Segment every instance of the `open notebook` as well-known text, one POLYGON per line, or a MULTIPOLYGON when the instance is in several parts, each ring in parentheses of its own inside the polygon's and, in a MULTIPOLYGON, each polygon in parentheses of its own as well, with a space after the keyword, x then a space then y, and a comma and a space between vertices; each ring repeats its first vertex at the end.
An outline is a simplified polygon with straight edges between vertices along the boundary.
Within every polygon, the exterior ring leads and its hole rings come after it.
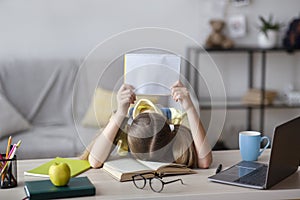
POLYGON ((105 162, 102 169, 109 173, 112 177, 119 181, 127 181, 132 180, 132 176, 136 174, 148 172, 156 172, 162 175, 170 175, 189 174, 196 173, 196 172, 184 165, 172 163, 155 162, 138 160, 133 158, 128 157, 124 157, 124 158, 109 160, 105 162))

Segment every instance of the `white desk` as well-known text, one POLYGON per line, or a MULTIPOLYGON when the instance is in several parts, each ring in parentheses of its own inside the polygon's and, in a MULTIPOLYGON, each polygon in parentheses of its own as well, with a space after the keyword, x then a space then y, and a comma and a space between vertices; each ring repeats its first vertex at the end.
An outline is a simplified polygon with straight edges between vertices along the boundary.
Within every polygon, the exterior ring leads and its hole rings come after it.
MULTIPOLYGON (((216 183, 208 181, 207 177, 215 173, 216 168, 221 162, 224 169, 240 161, 241 159, 238 151, 215 151, 213 154, 213 163, 210 169, 205 170, 201 169, 197 170, 197 174, 177 176, 183 179, 184 185, 179 184, 181 183, 173 183, 165 186, 164 190, 160 193, 154 193, 148 185, 142 190, 135 188, 132 182, 118 182, 101 169, 91 169, 79 176, 88 176, 91 181, 96 187, 96 196, 80 198, 75 199, 156 199, 169 199, 167 198, 176 199, 250 199, 291 199, 300 198, 300 169, 294 174, 268 190, 258 190, 239 187, 216 183)), ((47 161, 48 160, 22 160, 18 162, 18 187, 11 189, 0 189, 0 199, 21 199, 25 197, 24 188, 24 181, 42 179, 37 177, 25 176, 23 175, 24 171, 31 169, 47 161)), ((270 151, 268 149, 259 159, 260 162, 267 162, 268 160, 270 151)), ((167 177, 163 180, 173 179, 177 177, 167 177)))

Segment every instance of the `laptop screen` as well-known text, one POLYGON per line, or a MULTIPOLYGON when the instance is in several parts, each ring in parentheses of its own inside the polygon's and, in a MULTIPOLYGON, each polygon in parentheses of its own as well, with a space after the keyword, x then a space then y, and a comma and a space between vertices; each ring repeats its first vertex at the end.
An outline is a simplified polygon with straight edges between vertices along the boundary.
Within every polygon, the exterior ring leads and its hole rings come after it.
POLYGON ((242 161, 223 171, 215 175, 207 177, 212 181, 223 183, 254 188, 259 189, 267 189, 278 183, 298 170, 299 163, 300 157, 300 116, 283 124, 275 128, 272 142, 271 153, 268 166, 262 163, 250 161, 242 161), (256 180, 254 182, 251 180, 256 180))
POLYGON ((299 157, 300 151, 300 117, 299 117, 285 123, 281 125, 276 127, 274 132, 271 151, 271 155, 269 163, 269 168, 267 176, 267 188, 271 187, 280 181, 297 171, 299 165, 300 155, 299 157))

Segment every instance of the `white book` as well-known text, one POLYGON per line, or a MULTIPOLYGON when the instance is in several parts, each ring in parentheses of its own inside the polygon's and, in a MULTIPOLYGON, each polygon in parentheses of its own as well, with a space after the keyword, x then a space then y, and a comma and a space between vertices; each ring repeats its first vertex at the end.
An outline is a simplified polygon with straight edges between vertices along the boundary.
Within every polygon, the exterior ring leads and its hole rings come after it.
POLYGON ((170 88, 175 82, 179 80, 180 76, 180 64, 181 60, 180 57, 172 54, 125 54, 124 59, 124 82, 131 85, 135 87, 135 94, 152 95, 170 95, 170 88))

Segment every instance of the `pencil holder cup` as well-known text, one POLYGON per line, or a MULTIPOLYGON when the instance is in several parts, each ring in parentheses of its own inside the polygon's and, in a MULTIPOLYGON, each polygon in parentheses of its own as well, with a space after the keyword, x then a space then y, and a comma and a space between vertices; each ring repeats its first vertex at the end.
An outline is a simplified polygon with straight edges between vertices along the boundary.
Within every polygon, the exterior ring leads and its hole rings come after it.
POLYGON ((1 178, 0 187, 1 189, 10 188, 16 187, 18 183, 17 182, 17 157, 15 156, 11 159, 5 159, 5 154, 2 154, 2 159, 0 159, 0 168, 2 173, 0 177, 1 178), (4 171, 3 169, 4 167, 4 171))

